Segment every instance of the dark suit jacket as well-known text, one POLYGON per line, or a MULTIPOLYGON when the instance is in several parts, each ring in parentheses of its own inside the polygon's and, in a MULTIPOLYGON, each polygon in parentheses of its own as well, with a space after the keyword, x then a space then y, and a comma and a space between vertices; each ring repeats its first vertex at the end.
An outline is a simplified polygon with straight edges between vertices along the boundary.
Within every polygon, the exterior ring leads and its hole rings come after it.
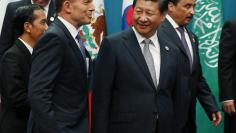
MULTIPOLYGON (((186 53, 179 37, 177 33, 171 24, 166 18, 163 23, 161 25, 158 30, 158 32, 161 38, 171 41, 179 50, 180 51, 179 53, 181 57, 181 77, 179 77, 180 82, 179 86, 178 97, 176 101, 178 106, 178 107, 174 108, 176 109, 176 122, 175 126, 180 129, 181 129, 188 124, 189 126, 189 132, 193 133, 196 132, 195 117, 195 113, 196 99, 197 97, 199 101, 205 110, 210 119, 211 119, 211 114, 218 111, 218 107, 216 103, 215 99, 211 92, 211 91, 202 75, 202 71, 198 50, 198 40, 196 36, 189 30, 187 29, 192 45, 193 51, 193 63, 192 72, 190 69, 188 57, 186 53)), ((178 129, 176 132, 177 133, 178 129)))
MULTIPOLYGON (((14 30, 13 22, 13 18, 15 14, 16 9, 19 7, 31 4, 31 0, 22 0, 20 1, 12 2, 8 4, 6 11, 5 16, 3 23, 2 28, 0 39, 0 59, 1 57, 7 49, 11 47, 14 42, 18 37, 18 35, 14 30)), ((53 17, 55 17, 55 4, 54 0, 51 0, 51 2, 49 6, 49 9, 47 19, 48 24, 52 23, 51 22, 50 18, 53 17)))
POLYGON ((28 121, 30 108, 27 96, 28 88, 27 90, 28 85, 29 75, 30 69, 31 55, 27 48, 25 46, 20 40, 16 40, 14 45, 5 53, 1 61, 1 66, 0 70, 1 78, 0 76, 1 89, 1 93, 2 107, 0 123, 0 132, 3 133, 26 133, 27 121, 28 121))
POLYGON ((96 61, 93 86, 92 88, 93 94, 92 133, 154 133, 156 129, 156 125, 158 125, 158 133, 173 133, 173 122, 174 114, 173 110, 174 104, 174 93, 176 86, 178 60, 177 51, 165 40, 159 38, 160 45, 161 59, 160 78, 158 88, 155 88, 150 74, 136 37, 132 29, 129 29, 104 39, 96 61))
MULTIPOLYGON (((236 60, 235 62, 236 56, 236 20, 234 19, 233 19, 229 21, 226 21, 222 29, 222 30, 219 47, 219 54, 218 67, 219 87, 219 95, 220 101, 232 100, 236 101, 236 88, 235 90, 236 84, 236 60)), ((224 115, 224 132, 227 133, 231 133, 235 132, 236 128, 235 126, 236 120, 236 119, 235 115, 230 115, 226 113, 224 115)))
POLYGON ((32 108, 32 112, 36 125, 36 131, 40 133, 88 133, 88 109, 87 98, 89 86, 90 77, 90 73, 86 73, 86 65, 78 46, 68 30, 60 20, 56 19, 50 26, 37 43, 33 53, 32 60, 32 64, 30 76, 29 89, 29 96, 32 108))
POLYGON ((235 90, 236 84, 236 60, 235 62, 236 56, 236 37, 235 39, 236 31, 236 20, 226 21, 223 27, 220 41, 219 50, 219 64, 218 68, 219 72, 219 87, 220 101, 231 100, 236 100, 236 88, 235 90))

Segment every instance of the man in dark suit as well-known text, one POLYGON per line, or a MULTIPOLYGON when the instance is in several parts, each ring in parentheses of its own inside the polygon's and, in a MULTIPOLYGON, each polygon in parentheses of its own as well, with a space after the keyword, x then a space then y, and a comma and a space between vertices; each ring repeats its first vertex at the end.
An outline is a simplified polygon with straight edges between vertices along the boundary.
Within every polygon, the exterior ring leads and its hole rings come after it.
POLYGON ((56 0, 56 7, 58 16, 37 43, 33 53, 32 62, 29 85, 29 95, 32 111, 32 116, 35 123, 35 127, 33 127, 33 132, 44 133, 88 133, 88 94, 91 71, 91 58, 83 45, 83 41, 79 34, 79 27, 85 24, 90 24, 92 17, 92 13, 94 10, 94 5, 92 4, 92 0, 56 0))
POLYGON ((133 5, 134 9, 133 20, 133 27, 124 31, 103 39, 96 62, 93 82, 92 86, 93 94, 92 129, 92 133, 174 133, 173 129, 174 119, 174 99, 177 86, 177 74, 179 69, 178 64, 178 52, 168 41, 160 37, 156 30, 164 16, 165 6, 165 1, 159 0, 135 0, 133 5))
POLYGON ((0 41, 0 58, 8 48, 10 48, 14 42, 17 38, 17 34, 14 30, 13 25, 13 17, 17 8, 26 5, 33 4, 37 4, 43 7, 45 12, 47 16, 47 23, 49 24, 53 21, 56 14, 55 13, 55 4, 54 0, 23 0, 14 2, 8 4, 5 15, 1 32, 0 41))
POLYGON ((0 122, 0 133, 26 133, 27 122, 29 118, 30 107, 28 98, 27 98, 29 74, 30 73, 31 55, 36 42, 41 35, 47 28, 46 20, 46 16, 43 10, 40 6, 34 4, 32 5, 24 6, 17 9, 14 19, 14 28, 18 31, 19 35, 17 40, 15 42, 12 47, 7 50, 3 57, 1 61, 0 74, 0 78, 2 107, 0 122))
POLYGON ((224 132, 227 133, 234 133, 236 130, 236 125, 235 127, 236 121, 235 109, 236 91, 235 85, 236 81, 236 72, 235 74, 236 66, 235 68, 236 62, 235 63, 236 53, 236 24, 236 19, 225 22, 225 23, 223 27, 219 46, 219 64, 218 68, 219 84, 219 94, 220 100, 222 103, 223 110, 225 113, 224 118, 225 116, 224 127, 224 132))
POLYGON ((181 71, 182 75, 179 79, 180 81, 179 92, 178 97, 176 101, 178 103, 178 107, 176 108, 175 133, 195 133, 196 131, 195 117, 196 113, 196 98, 197 98, 205 110, 210 119, 214 121, 213 122, 214 126, 218 125, 221 120, 221 115, 214 97, 202 74, 202 71, 199 57, 198 48, 198 40, 196 36, 192 32, 186 28, 187 25, 191 20, 194 14, 195 0, 169 0, 168 7, 168 12, 165 19, 161 25, 159 29, 160 37, 170 41, 179 49, 181 58, 181 63, 180 65, 182 69, 181 71))

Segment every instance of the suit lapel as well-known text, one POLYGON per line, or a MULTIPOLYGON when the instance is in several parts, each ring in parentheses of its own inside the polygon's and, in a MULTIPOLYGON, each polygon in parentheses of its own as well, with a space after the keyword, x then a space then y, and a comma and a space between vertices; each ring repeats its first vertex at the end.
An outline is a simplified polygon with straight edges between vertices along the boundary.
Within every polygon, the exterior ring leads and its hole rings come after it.
POLYGON ((165 72, 169 70, 166 70, 166 67, 167 69, 166 65, 168 62, 168 60, 166 58, 168 54, 169 51, 170 53, 170 48, 167 43, 163 38, 159 36, 159 35, 158 33, 158 38, 160 49, 160 55, 161 59, 160 68, 159 83, 157 90, 159 91, 163 82, 164 79, 163 79, 165 76, 165 72))
POLYGON ((196 39, 194 38, 196 38, 194 34, 186 28, 191 42, 193 53, 193 63, 192 67, 193 65, 192 72, 195 70, 198 59, 197 60, 198 54, 197 50, 198 44, 198 43, 196 39))
POLYGON ((124 43, 126 47, 131 54, 135 61, 138 65, 151 85, 155 88, 154 84, 151 77, 149 70, 143 55, 140 47, 136 37, 135 34, 131 28, 126 32, 128 34, 123 34, 124 43))
POLYGON ((83 72, 86 72, 86 65, 84 59, 80 50, 77 44, 74 39, 71 35, 70 33, 63 23, 57 18, 58 19, 55 19, 54 23, 59 27, 61 28, 59 29, 62 29, 64 33, 67 37, 69 41, 69 45, 72 49, 73 50, 75 55, 76 55, 78 62, 80 62, 82 65, 83 72))
POLYGON ((170 36, 171 39, 172 37, 175 44, 177 43, 177 44, 176 46, 180 48, 178 49, 180 49, 183 54, 184 52, 184 54, 188 59, 188 56, 183 45, 182 44, 182 43, 176 31, 171 24, 166 18, 163 23, 163 29, 166 33, 169 37, 170 36))

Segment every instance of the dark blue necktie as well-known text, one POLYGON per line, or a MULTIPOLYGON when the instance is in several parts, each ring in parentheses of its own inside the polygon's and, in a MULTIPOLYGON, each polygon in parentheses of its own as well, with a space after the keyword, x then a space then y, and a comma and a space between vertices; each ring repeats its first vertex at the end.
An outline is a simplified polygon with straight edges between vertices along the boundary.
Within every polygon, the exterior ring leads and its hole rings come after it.
POLYGON ((78 32, 78 35, 76 37, 77 41, 78 39, 79 45, 80 48, 79 48, 83 57, 86 67, 87 76, 88 78, 89 67, 89 63, 86 59, 87 55, 86 57, 86 48, 85 48, 83 40, 79 34, 78 32))
POLYGON ((85 54, 86 50, 85 52, 86 49, 84 45, 83 40, 79 34, 77 34, 76 39, 78 40, 80 48, 81 53, 85 61, 86 57, 86 52, 85 54))
POLYGON ((187 43, 184 31, 184 27, 179 27, 176 29, 180 32, 181 36, 181 41, 184 47, 185 51, 187 54, 190 64, 190 69, 192 72, 192 65, 193 61, 191 55, 190 50, 187 43))

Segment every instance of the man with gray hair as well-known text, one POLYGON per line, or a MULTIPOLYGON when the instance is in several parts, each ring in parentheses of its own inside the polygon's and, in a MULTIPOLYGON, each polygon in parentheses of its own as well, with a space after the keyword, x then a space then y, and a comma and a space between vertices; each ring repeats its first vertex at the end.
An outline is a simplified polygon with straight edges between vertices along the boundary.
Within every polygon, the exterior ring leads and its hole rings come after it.
POLYGON ((42 133, 88 133, 88 93, 90 88, 91 72, 91 66, 92 64, 90 56, 84 45, 83 39, 79 31, 81 26, 90 23, 92 18, 92 14, 94 10, 93 0, 56 0, 56 8, 58 16, 37 43, 33 53, 32 62, 29 85, 29 95, 32 111, 32 116, 35 123, 35 127, 33 127, 33 132, 42 133))

